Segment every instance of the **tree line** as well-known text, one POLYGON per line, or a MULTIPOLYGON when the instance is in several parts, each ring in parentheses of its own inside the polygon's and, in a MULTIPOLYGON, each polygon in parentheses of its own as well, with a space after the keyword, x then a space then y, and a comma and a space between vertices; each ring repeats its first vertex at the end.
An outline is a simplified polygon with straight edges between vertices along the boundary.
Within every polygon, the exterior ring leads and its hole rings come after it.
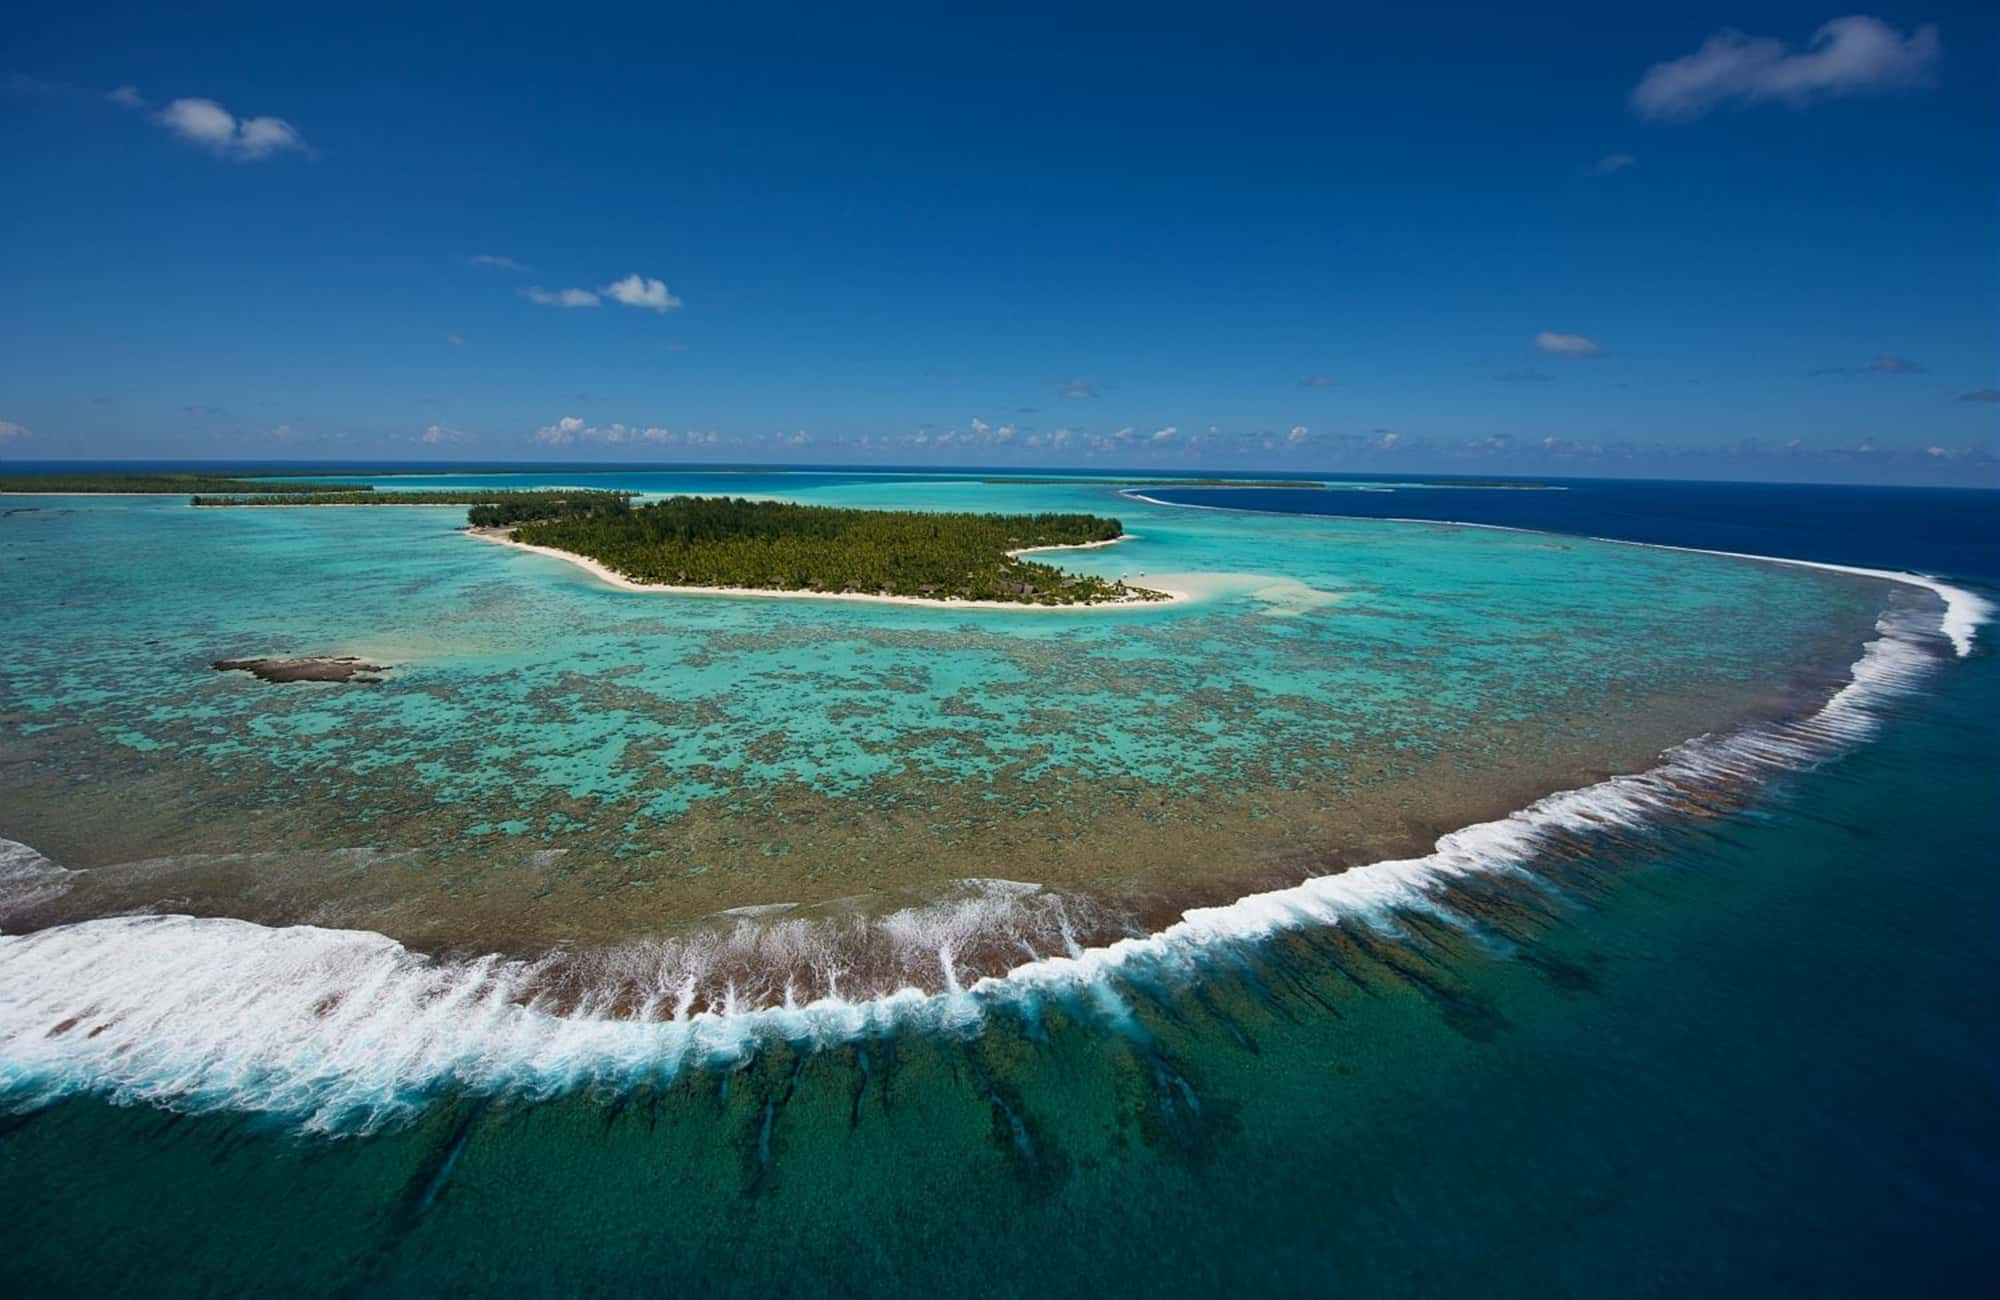
MULTIPOLYGON (((172 495, 204 493, 269 493, 273 484, 253 478, 185 472, 142 473, 106 472, 102 473, 39 473, 0 475, 0 491, 44 494, 115 493, 172 495)), ((287 482, 283 490, 289 495, 353 494, 367 492, 367 486, 350 483, 287 482)))
MULTIPOLYGON (((599 499, 608 503, 621 503, 631 494, 599 490, 558 491, 534 489, 463 491, 400 491, 356 490, 304 493, 286 492, 220 496, 194 495, 189 504, 199 507, 357 505, 390 506, 472 506, 476 512, 489 506, 502 510, 495 523, 518 517, 547 517, 572 508, 585 508, 588 502, 599 499)), ((477 525, 483 520, 475 518, 470 521, 477 525)))
POLYGON ((1026 548, 1106 542, 1123 535, 1119 519, 1083 514, 999 515, 851 509, 732 498, 682 496, 644 505, 594 499, 557 504, 511 500, 484 505, 469 512, 469 523, 510 528, 515 540, 588 557, 635 581, 653 584, 877 594, 1062 605, 1159 595, 1010 555, 1026 548))

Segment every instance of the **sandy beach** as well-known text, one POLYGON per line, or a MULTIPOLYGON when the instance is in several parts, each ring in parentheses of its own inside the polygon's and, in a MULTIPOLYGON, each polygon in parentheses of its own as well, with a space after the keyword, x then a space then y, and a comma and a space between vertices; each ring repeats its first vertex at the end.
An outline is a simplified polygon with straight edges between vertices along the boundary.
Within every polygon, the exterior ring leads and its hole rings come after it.
MULTIPOLYGON (((1155 607, 1194 601, 1195 594, 1161 588, 1146 588, 1162 592, 1165 599, 1151 600, 1139 598, 1084 603, 1049 605, 1015 602, 928 598, 875 593, 844 593, 734 587, 692 586, 639 583, 590 558, 557 549, 514 541, 505 528, 466 528, 463 533, 476 539, 561 560, 581 568, 608 585, 631 592, 696 596, 721 596, 825 600, 904 605, 947 609, 1013 612, 1073 612, 1155 607)), ((1026 549, 1008 553, 1016 556, 1036 551, 1091 549, 1116 544, 1129 538, 1130 534, 1107 541, 1026 549)))

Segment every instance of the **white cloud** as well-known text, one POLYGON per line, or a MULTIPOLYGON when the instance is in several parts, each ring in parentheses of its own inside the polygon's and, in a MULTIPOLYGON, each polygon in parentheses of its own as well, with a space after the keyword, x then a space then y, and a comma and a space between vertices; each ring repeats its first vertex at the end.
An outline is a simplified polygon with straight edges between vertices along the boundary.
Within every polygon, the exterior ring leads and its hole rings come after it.
POLYGON ((1154 443, 1163 443, 1177 440, 1180 436, 1178 428, 1174 426, 1167 426, 1154 430, 1149 439, 1154 443))
POLYGON ((624 305, 643 308, 663 313, 682 306, 682 300, 671 294, 663 280, 639 276, 635 272, 604 287, 603 293, 624 305))
POLYGON ((109 92, 106 97, 109 102, 132 109, 144 109, 148 102, 134 85, 122 85, 109 92))
POLYGON ((1602 157, 1593 167, 1593 174, 1599 176, 1607 176, 1622 170, 1636 166, 1637 160, 1631 153, 1617 152, 1602 157))
POLYGON ((1097 394, 1092 384, 1081 378, 1073 378, 1065 383, 1059 390, 1061 397, 1078 400, 1095 398, 1097 394))
POLYGON ((16 422, 0 420, 0 443, 30 436, 31 431, 26 427, 16 422))
POLYGON ((289 123, 276 117, 262 116, 244 120, 238 125, 235 148, 239 155, 247 159, 257 159, 276 152, 304 148, 304 140, 289 123))
POLYGON ((305 140, 289 122, 273 116, 259 116, 239 120, 216 101, 203 98, 184 98, 171 101, 154 118, 168 132, 234 161, 257 161, 281 152, 306 150, 305 140))
POLYGON ((554 424, 542 427, 534 434, 535 441, 550 445, 567 445, 576 441, 577 437, 586 427, 584 421, 576 417, 562 417, 554 424))
POLYGON ((1382 450, 1394 450, 1401 441, 1401 435, 1396 432, 1390 431, 1381 433, 1374 441, 1375 447, 1382 450))
POLYGON ((566 308, 585 308, 598 306, 600 301, 597 294, 589 290, 578 288, 569 288, 558 290, 548 290, 535 285, 522 291, 523 296, 535 303, 566 308))
POLYGON ((1601 348, 1597 342, 1583 335, 1544 330, 1535 336, 1534 343, 1539 350, 1548 354, 1572 358, 1594 357, 1600 354, 1601 348))
POLYGON ((420 441, 433 445, 462 442, 468 440, 468 435, 463 431, 454 429, 438 424, 432 424, 426 428, 420 436, 420 441))
MULTIPOLYGON (((604 296, 625 305, 648 309, 663 313, 681 306, 683 301, 670 293, 663 281, 633 274, 596 290, 580 288, 547 289, 535 285, 521 291, 523 296, 535 303, 566 308, 587 308, 599 306, 604 296)), ((508 258, 474 257, 475 264, 506 269, 520 269, 508 258)))
POLYGON ((1299 380, 1302 386, 1321 389, 1331 387, 1335 382, 1331 377, 1324 374, 1314 374, 1299 380))
POLYGON ((235 117, 217 103, 208 99, 188 98, 172 101, 158 116, 161 125, 186 139, 221 149, 227 147, 235 137, 237 126, 235 117))
POLYGON ((1307 427, 1303 425, 1296 425, 1291 428, 1287 436, 1287 442, 1295 446, 1305 443, 1310 435, 1307 427))
POLYGON ((1753 102, 1776 100, 1798 109, 1820 99, 1931 83, 1941 49, 1936 25, 1919 26, 1908 38, 1877 18, 1854 14, 1822 24, 1804 51, 1795 51, 1775 38, 1754 38, 1730 29, 1711 36, 1696 53, 1653 65, 1631 93, 1632 106, 1642 117, 1670 120, 1691 120, 1732 99, 1753 102))
MULTIPOLYGON (((625 444, 636 443, 702 445, 716 445, 720 439, 715 432, 700 433, 692 431, 681 433, 659 426, 633 427, 616 422, 603 426, 590 425, 579 417, 567 416, 536 431, 532 438, 537 442, 553 446, 566 446, 578 443, 625 444)), ((780 439, 803 446, 812 439, 801 431, 793 435, 779 435, 780 439)))
POLYGON ((518 272, 529 269, 513 258, 507 256, 482 254, 469 256, 466 260, 472 265, 483 268, 518 272))

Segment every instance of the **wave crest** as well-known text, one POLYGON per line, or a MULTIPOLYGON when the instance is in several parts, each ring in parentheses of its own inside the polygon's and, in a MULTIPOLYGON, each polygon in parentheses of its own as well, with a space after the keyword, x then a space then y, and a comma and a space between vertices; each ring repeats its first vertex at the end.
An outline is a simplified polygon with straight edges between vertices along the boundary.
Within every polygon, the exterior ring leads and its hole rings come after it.
MULTIPOLYGON (((1886 613, 1844 686, 1811 716, 1684 742, 1652 769, 1547 797, 1510 816, 1449 833, 1424 857, 1384 861, 1189 913, 1160 932, 1085 949, 1064 899, 1009 882, 969 882, 959 896, 869 922, 869 933, 898 959, 935 958, 946 987, 847 1001, 837 991, 851 962, 826 927, 801 920, 749 920, 709 940, 520 960, 435 961, 376 933, 176 916, 111 917, 0 939, 0 1103, 19 1110, 80 1091, 198 1111, 220 1109, 285 1114, 311 1132, 365 1132, 408 1115, 443 1088, 533 1099, 580 1087, 666 1081, 687 1067, 730 1067, 770 1038, 821 1047, 899 1030, 970 1031, 998 1010, 1029 1011, 1045 996, 1070 996, 1114 1025, 1124 1022, 1120 980, 1193 974, 1218 951, 1299 927, 1387 923, 1411 908, 1451 918, 1451 883, 1472 874, 1530 874, 1534 859, 1680 816, 1725 808, 1774 773, 1805 768, 1868 738, 1880 724, 1883 705, 1941 663, 1939 632, 1962 654, 1983 614, 1947 588, 1944 627, 1910 614, 1886 613), (993 958, 1013 944, 1025 961, 962 988, 956 970, 974 946, 993 958), (702 980, 736 966, 763 973, 697 1010, 702 980), (1973 622, 1954 633, 1954 611, 1973 622)), ((18 870, 21 879, 46 879, 39 857, 18 870)))

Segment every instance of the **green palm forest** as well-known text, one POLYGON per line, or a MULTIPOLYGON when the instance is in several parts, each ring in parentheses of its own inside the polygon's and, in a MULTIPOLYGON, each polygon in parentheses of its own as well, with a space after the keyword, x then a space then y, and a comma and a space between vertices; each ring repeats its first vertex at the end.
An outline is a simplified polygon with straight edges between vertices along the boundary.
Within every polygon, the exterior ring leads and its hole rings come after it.
MULTIPOLYGON (((120 494, 267 493, 273 491, 273 482, 252 477, 184 472, 141 473, 106 472, 102 473, 44 473, 0 475, 0 491, 35 494, 114 493, 120 494)), ((367 490, 363 484, 328 482, 291 481, 283 483, 283 492, 289 495, 353 494, 367 490)))
POLYGON ((474 527, 506 528, 513 540, 588 557, 636 582, 665 585, 874 594, 1050 605, 1164 599, 1165 595, 1019 558, 1009 553, 1026 548, 1111 541, 1123 533, 1118 519, 1081 514, 1000 515, 847 509, 730 498, 681 496, 645 505, 595 498, 559 504, 511 500, 475 506, 467 516, 474 527))
POLYGON ((592 502, 623 503, 631 493, 590 489, 564 490, 530 489, 455 491, 385 491, 368 489, 295 493, 290 491, 228 496, 196 495, 189 502, 195 507, 360 505, 365 506, 504 506, 514 519, 544 517, 573 509, 587 509, 592 502))

